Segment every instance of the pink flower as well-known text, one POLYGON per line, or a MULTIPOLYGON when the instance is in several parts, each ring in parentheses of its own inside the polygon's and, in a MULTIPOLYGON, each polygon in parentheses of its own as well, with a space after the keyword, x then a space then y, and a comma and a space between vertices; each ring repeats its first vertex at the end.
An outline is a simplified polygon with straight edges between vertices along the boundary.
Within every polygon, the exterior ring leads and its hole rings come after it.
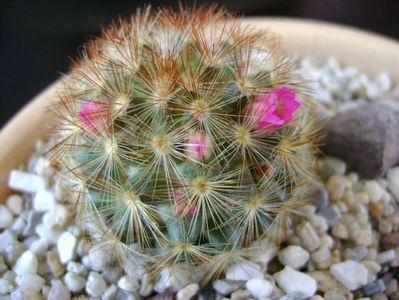
POLYGON ((98 99, 92 99, 94 100, 87 101, 81 108, 78 114, 80 122, 84 130, 92 134, 97 134, 100 130, 109 126, 111 122, 111 111, 109 103, 104 100, 98 99))
POLYGON ((186 146, 186 150, 191 158, 197 160, 201 160, 209 158, 212 154, 212 143, 209 137, 206 132, 202 131, 198 131, 193 133, 189 136, 186 146))
POLYGON ((178 216, 191 217, 198 215, 198 211, 197 207, 193 206, 192 204, 190 208, 187 203, 186 204, 187 200, 185 196, 185 192, 183 189, 179 189, 173 192, 175 199, 175 204, 176 212, 178 216))
POLYGON ((256 129, 269 133, 270 133, 290 122, 293 118, 294 112, 302 105, 296 98, 295 93, 296 92, 285 87, 279 87, 274 89, 270 92, 265 94, 255 101, 249 108, 247 115, 255 126, 256 129))

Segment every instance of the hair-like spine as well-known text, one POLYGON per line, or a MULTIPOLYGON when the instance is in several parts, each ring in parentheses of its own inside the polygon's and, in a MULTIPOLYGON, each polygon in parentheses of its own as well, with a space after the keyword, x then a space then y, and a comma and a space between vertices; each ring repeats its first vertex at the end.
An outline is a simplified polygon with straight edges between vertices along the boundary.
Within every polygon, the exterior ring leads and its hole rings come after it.
POLYGON ((78 215, 88 226, 93 239, 100 244, 112 245, 114 254, 123 262, 144 266, 155 276, 168 268, 196 268, 204 281, 221 274, 231 263, 249 258, 254 242, 261 239, 282 240, 291 214, 306 203, 313 178, 314 155, 318 138, 314 106, 306 95, 306 85, 296 73, 290 61, 280 53, 278 39, 266 31, 259 31, 241 25, 239 20, 223 10, 202 8, 175 12, 169 9, 154 10, 146 7, 127 20, 122 20, 105 30, 102 36, 88 43, 80 60, 75 63, 70 74, 66 76, 59 101, 54 110, 60 121, 52 154, 69 189, 78 215))

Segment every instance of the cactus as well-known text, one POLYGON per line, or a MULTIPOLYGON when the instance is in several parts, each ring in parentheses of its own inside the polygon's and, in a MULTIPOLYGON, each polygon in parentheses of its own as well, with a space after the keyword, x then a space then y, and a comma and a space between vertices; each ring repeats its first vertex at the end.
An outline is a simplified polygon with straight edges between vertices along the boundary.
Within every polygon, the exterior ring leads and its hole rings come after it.
POLYGON ((244 261, 255 255, 258 241, 265 239, 279 243, 288 227, 290 215, 305 204, 312 186, 314 158, 318 133, 315 123, 315 109, 307 94, 306 84, 296 72, 291 62, 280 53, 278 39, 270 33, 242 26, 238 19, 221 9, 207 8, 177 11, 146 8, 128 20, 122 20, 106 29, 101 37, 90 42, 85 46, 81 59, 75 63, 70 74, 64 78, 64 87, 59 92, 59 100, 54 110, 59 120, 52 156, 69 191, 78 218, 84 222, 93 240, 102 245, 112 246, 112 252, 122 263, 142 267, 155 277, 167 270, 194 268, 204 282, 222 274, 226 267, 238 261, 244 261))

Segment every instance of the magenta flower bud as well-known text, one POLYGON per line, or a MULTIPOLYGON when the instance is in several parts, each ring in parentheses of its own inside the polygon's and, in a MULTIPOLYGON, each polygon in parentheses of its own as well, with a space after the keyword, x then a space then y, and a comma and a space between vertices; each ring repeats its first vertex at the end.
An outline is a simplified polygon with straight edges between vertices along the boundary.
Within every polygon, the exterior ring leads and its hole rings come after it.
POLYGON ((292 121, 294 113, 302 105, 296 98, 295 91, 289 89, 285 87, 278 87, 267 93, 262 96, 249 106, 249 108, 246 114, 254 125, 256 129, 264 132, 271 133, 292 121))
POLYGON ((192 133, 187 140, 186 149, 188 156, 195 160, 201 160, 208 159, 212 154, 212 143, 209 137, 206 132, 202 131, 198 131, 193 133, 192 133))
POLYGON ((98 134, 101 129, 106 128, 112 123, 111 116, 111 109, 109 103, 104 100, 98 99, 92 99, 94 100, 87 101, 81 108, 78 114, 81 125, 84 130, 89 133, 94 134, 98 134))

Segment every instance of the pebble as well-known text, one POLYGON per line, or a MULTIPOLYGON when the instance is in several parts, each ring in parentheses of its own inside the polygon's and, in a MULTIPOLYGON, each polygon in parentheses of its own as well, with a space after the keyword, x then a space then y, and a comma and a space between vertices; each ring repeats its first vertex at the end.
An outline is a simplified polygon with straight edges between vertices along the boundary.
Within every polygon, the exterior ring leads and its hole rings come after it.
POLYGON ((320 175, 325 179, 335 174, 341 175, 345 174, 347 169, 346 167, 346 163, 338 158, 330 157, 327 156, 318 160, 318 167, 320 175))
POLYGON ((330 177, 329 177, 325 185, 325 187, 328 191, 329 197, 332 201, 337 201, 341 200, 344 194, 346 186, 346 179, 342 176, 338 175, 334 175, 330 177))
POLYGON ((48 300, 70 300, 71 298, 71 294, 67 287, 59 280, 52 280, 51 284, 51 288, 48 295, 48 300))
POLYGON ((331 291, 327 291, 324 295, 324 300, 346 300, 348 299, 344 293, 338 291, 330 290, 331 291))
POLYGON ((35 239, 29 246, 29 250, 35 254, 38 258, 44 257, 46 253, 48 246, 48 244, 46 240, 39 238, 37 239, 35 239))
POLYGON ((100 297, 105 291, 107 287, 105 282, 103 278, 99 273, 95 272, 90 272, 87 280, 86 287, 86 292, 90 295, 94 297, 100 297))
POLYGON ((329 226, 332 226, 336 224, 341 217, 341 213, 337 208, 333 207, 324 207, 318 212, 326 221, 329 226))
POLYGON ((367 282, 368 271, 365 266, 357 262, 350 260, 346 261, 332 265, 330 269, 331 274, 343 285, 348 289, 352 291, 368 283, 367 282))
POLYGON ((348 229, 346 225, 341 223, 337 223, 332 227, 331 234, 335 237, 339 239, 348 239, 349 237, 349 233, 348 229))
POLYGON ((65 267, 61 262, 57 253, 58 252, 53 251, 49 251, 48 253, 47 251, 47 257, 46 257, 49 268, 54 277, 57 278, 64 274, 65 270, 65 267))
POLYGON ((275 278, 279 286, 287 293, 295 292, 299 292, 303 294, 303 299, 310 297, 314 295, 317 289, 316 281, 310 276, 304 273, 295 270, 295 269, 286 266, 283 270, 274 274, 274 278, 275 278))
POLYGON ((367 193, 370 198, 371 201, 373 202, 377 202, 381 200, 382 194, 382 190, 380 186, 376 180, 369 180, 365 183, 364 188, 365 192, 367 193))
POLYGON ((351 235, 351 239, 356 243, 356 245, 370 246, 372 244, 373 240, 372 230, 369 228, 364 228, 366 229, 362 229, 354 230, 351 235))
POLYGON ((14 171, 11 171, 8 184, 10 188, 19 192, 29 193, 33 194, 45 188, 46 186, 46 182, 44 178, 40 176, 33 174, 17 170, 12 170, 14 171))
POLYGON ((68 272, 72 272, 79 275, 87 275, 88 271, 88 269, 82 264, 78 262, 73 261, 69 261, 67 265, 67 270, 68 272))
POLYGON ((44 280, 41 276, 34 274, 25 274, 16 277, 15 281, 20 289, 23 291, 30 289, 37 292, 40 291, 45 282, 45 278, 44 280))
POLYGON ((285 266, 289 266, 295 269, 298 269, 305 265, 309 259, 309 254, 306 250, 299 246, 292 246, 294 245, 286 247, 278 252, 278 258, 281 263, 285 266))
POLYGON ((114 300, 117 294, 118 290, 117 286, 114 284, 112 284, 106 289, 101 298, 101 300, 114 300))
POLYGON ((38 225, 38 224, 42 222, 43 215, 42 214, 35 211, 29 211, 26 221, 27 222, 26 226, 23 231, 23 235, 26 236, 31 236, 35 234, 36 228, 38 225))
POLYGON ((230 294, 239 288, 240 286, 239 284, 233 281, 225 280, 221 279, 223 280, 217 280, 213 282, 213 288, 219 293, 223 295, 228 295, 230 294))
POLYGON ((0 229, 4 229, 9 227, 12 225, 14 218, 13 214, 10 210, 9 208, 8 208, 4 205, 0 204, 0 229))
POLYGON ((37 258, 35 254, 32 252, 28 250, 21 255, 16 262, 16 263, 13 269, 16 274, 19 275, 32 274, 36 274, 38 270, 39 263, 37 258))
POLYGON ((88 255, 93 267, 97 270, 102 270, 106 267, 111 265, 115 262, 114 257, 112 253, 112 249, 108 246, 100 245, 102 246, 95 246, 89 250, 88 255))
POLYGON ((24 202, 22 196, 16 194, 8 197, 6 201, 6 204, 10 211, 15 215, 20 215, 23 210, 24 206, 24 202))
POLYGON ((385 249, 390 250, 388 249, 393 249, 399 247, 399 232, 394 232, 396 233, 391 233, 383 236, 381 240, 381 246, 385 249))
POLYGON ((330 290, 333 290, 345 293, 347 290, 344 286, 333 277, 329 271, 321 271, 317 270, 317 271, 308 272, 308 275, 315 279, 317 283, 317 287, 318 291, 324 292, 324 293, 330 290))
POLYGON ((8 294, 12 292, 15 288, 13 281, 5 279, 6 278, 1 278, 0 281, 0 294, 8 294))
POLYGON ((390 249, 392 250, 386 250, 388 251, 381 252, 377 254, 376 262, 382 265, 383 264, 391 261, 395 259, 396 257, 396 253, 394 249, 390 249))
POLYGON ((302 241, 302 244, 305 249, 311 252, 312 251, 316 250, 319 246, 320 245, 320 241, 319 237, 309 222, 302 222, 297 226, 296 230, 298 235, 302 241))
POLYGON ((248 290, 251 294, 251 296, 257 299, 262 299, 267 297, 271 295, 274 287, 273 284, 268 281, 264 279, 258 279, 254 278, 247 281, 245 285, 248 290))
POLYGON ((118 266, 114 267, 107 267, 102 270, 102 274, 103 276, 108 282, 113 283, 117 283, 117 282, 121 276, 122 272, 121 268, 118 266))
POLYGON ((142 279, 140 288, 139 293, 141 296, 145 297, 149 296, 152 292, 154 288, 153 282, 152 281, 150 275, 146 273, 145 275, 144 273, 143 279, 142 279))
POLYGON ((76 237, 69 232, 67 231, 62 234, 59 238, 57 242, 57 247, 59 255, 60 261, 64 264, 65 264, 74 258, 75 250, 77 242, 77 241, 76 237))
POLYGON ((197 293, 199 289, 199 288, 198 284, 194 283, 192 284, 191 284, 178 291, 176 298, 178 300, 188 300, 195 296, 197 293))
POLYGON ((387 176, 387 186, 389 190, 396 199, 398 202, 399 200, 399 167, 396 167, 389 170, 388 169, 387 176))
POLYGON ((253 278, 262 278, 265 276, 258 265, 250 262, 244 262, 242 263, 238 263, 231 266, 227 269, 226 274, 226 279, 236 281, 246 281, 253 278))
POLYGON ((67 286, 70 291, 75 292, 79 292, 84 289, 84 288, 86 284, 86 278, 82 276, 71 272, 67 272, 65 275, 64 280, 65 285, 67 286))
POLYGON ((243 300, 250 299, 251 294, 250 293, 248 290, 240 289, 231 294, 231 300, 243 300))
POLYGON ((33 199, 33 207, 36 211, 45 212, 53 209, 56 203, 53 193, 47 190, 44 189, 37 192, 33 199))
POLYGON ((128 292, 132 292, 137 291, 140 287, 139 283, 138 283, 137 279, 130 276, 124 276, 120 278, 118 282, 118 286, 119 288, 128 292))
POLYGON ((314 201, 313 199, 312 203, 316 208, 318 210, 328 205, 329 201, 329 198, 328 193, 324 188, 320 188, 315 194, 314 197, 314 201))
POLYGON ((385 284, 382 280, 378 280, 374 282, 366 285, 366 286, 362 288, 363 293, 365 296, 369 296, 385 291, 385 284))

